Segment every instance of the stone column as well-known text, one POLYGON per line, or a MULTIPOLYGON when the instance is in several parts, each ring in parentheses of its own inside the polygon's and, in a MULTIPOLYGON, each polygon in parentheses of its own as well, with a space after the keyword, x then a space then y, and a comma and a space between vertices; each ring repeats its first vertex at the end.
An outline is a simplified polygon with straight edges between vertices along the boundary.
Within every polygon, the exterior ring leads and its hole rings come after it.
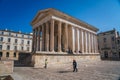
POLYGON ((79 30, 79 49, 82 54, 82 32, 80 28, 79 30))
POLYGON ((89 53, 91 53, 91 41, 90 38, 91 40, 90 36, 91 37, 89 32, 89 53))
POLYGON ((91 52, 93 53, 94 52, 93 45, 93 34, 91 32, 91 52))
POLYGON ((61 21, 59 21, 58 26, 58 52, 61 52, 61 29, 62 25, 61 27, 61 21))
POLYGON ((38 32, 38 49, 36 50, 40 51, 40 27, 39 25, 38 32))
POLYGON ((45 41, 44 31, 45 33, 44 26, 43 24, 42 27, 42 51, 46 50, 45 49, 45 42, 44 39, 45 41))
POLYGON ((33 28, 33 33, 32 44, 32 53, 34 51, 35 45, 35 39, 34 41, 35 37, 35 30, 33 28))
POLYGON ((50 28, 50 51, 53 51, 54 53, 54 20, 52 18, 50 28))
POLYGON ((95 45, 94 49, 95 47, 94 53, 97 53, 98 48, 97 43, 97 37, 95 33, 94 36, 94 47, 95 45))
POLYGON ((46 22, 46 31, 45 36, 46 34, 45 38, 46 36, 45 43, 45 51, 49 51, 49 24, 50 23, 46 22))
POLYGON ((65 29, 64 27, 65 31, 65 38, 64 36, 65 40, 65 51, 68 51, 68 24, 65 23, 65 29))
POLYGON ((95 54, 95 46, 96 48, 95 43, 95 35, 93 33, 93 51, 95 54))
POLYGON ((35 46, 34 49, 36 53, 37 45, 37 29, 35 29, 35 46))
POLYGON ((87 31, 86 34, 87 39, 85 40, 87 40, 86 43, 86 48, 87 48, 86 52, 89 53, 89 35, 87 31))
POLYGON ((69 51, 70 53, 74 52, 73 45, 73 27, 70 25, 69 24, 68 31, 69 32, 68 35, 69 36, 71 37, 68 37, 68 45, 69 51))
POLYGON ((84 31, 84 51, 86 54, 86 31, 84 31))
POLYGON ((95 35, 96 39, 96 53, 98 53, 98 40, 97 35, 95 35))
POLYGON ((76 27, 75 29, 75 50, 77 54, 78 52, 78 31, 76 27))
POLYGON ((90 53, 92 53, 92 34, 90 32, 90 39, 91 43, 90 44, 91 48, 90 53))
POLYGON ((85 40, 86 46, 85 44, 86 54, 87 52, 87 48, 88 44, 87 41, 87 31, 85 31, 85 38, 86 36, 85 40))
POLYGON ((84 52, 84 32, 81 28, 81 48, 83 54, 84 52))

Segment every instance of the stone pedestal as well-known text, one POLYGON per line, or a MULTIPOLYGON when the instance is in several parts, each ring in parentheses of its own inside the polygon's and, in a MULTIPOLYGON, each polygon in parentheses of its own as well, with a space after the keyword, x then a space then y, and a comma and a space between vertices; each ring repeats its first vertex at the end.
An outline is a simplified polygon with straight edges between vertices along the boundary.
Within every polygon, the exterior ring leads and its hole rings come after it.
POLYGON ((69 63, 70 61, 71 65, 74 58, 76 61, 88 61, 95 60, 93 61, 100 60, 99 54, 74 54, 76 55, 72 54, 71 55, 67 54, 60 54, 50 53, 52 54, 45 53, 47 54, 43 53, 37 53, 33 55, 32 58, 32 63, 35 69, 36 68, 44 68, 45 64, 45 59, 49 60, 48 61, 48 68, 56 66, 61 66, 65 64, 65 63, 69 63))

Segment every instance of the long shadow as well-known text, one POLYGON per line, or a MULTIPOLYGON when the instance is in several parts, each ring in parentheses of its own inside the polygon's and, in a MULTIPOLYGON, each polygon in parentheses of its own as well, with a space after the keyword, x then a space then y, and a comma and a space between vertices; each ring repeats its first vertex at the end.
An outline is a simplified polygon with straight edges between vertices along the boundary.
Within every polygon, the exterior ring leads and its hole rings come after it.
POLYGON ((71 71, 58 71, 58 73, 69 73, 73 71, 71 71))

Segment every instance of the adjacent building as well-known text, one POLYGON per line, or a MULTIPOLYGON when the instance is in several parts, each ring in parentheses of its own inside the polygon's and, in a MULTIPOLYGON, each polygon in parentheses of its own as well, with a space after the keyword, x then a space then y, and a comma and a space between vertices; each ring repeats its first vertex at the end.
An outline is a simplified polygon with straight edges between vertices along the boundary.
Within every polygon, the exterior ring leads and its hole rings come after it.
POLYGON ((1 59, 7 59, 18 60, 19 53, 30 53, 32 48, 31 49, 32 43, 32 34, 27 34, 19 32, 16 32, 8 30, 0 30, 0 55, 1 59))
POLYGON ((99 33, 98 36, 98 43, 99 47, 98 45, 99 49, 99 51, 101 55, 102 60, 103 59, 120 59, 120 50, 119 52, 120 46, 119 48, 120 44, 119 42, 120 38, 118 32, 114 29, 109 31, 99 33))

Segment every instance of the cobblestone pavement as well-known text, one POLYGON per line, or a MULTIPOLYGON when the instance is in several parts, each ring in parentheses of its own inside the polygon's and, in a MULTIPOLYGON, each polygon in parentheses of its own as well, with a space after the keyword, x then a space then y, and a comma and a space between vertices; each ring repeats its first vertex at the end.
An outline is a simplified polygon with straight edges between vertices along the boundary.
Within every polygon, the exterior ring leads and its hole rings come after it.
POLYGON ((17 80, 120 80, 120 62, 118 61, 89 61, 91 62, 88 61, 80 63, 78 61, 78 72, 72 72, 72 63, 68 63, 63 66, 64 67, 59 67, 59 68, 57 67, 45 69, 35 69, 32 67, 15 67, 14 72, 15 73, 11 74, 14 79, 17 80))

